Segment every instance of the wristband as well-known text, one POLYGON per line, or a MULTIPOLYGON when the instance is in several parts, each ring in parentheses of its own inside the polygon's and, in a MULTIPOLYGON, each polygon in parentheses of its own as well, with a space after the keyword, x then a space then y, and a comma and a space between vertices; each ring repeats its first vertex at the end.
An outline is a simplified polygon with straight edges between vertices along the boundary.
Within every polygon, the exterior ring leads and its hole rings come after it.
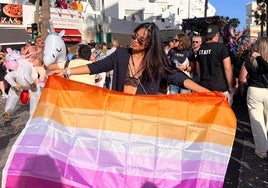
POLYGON ((68 67, 67 66, 64 70, 64 77, 68 78, 69 80, 70 75, 71 77, 70 68, 68 67))

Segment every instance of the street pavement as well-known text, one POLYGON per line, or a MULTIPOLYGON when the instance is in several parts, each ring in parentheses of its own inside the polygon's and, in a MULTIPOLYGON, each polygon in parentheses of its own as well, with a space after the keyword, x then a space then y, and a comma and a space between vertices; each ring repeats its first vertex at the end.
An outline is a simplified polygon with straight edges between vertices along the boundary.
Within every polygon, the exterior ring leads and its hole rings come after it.
MULTIPOLYGON (((22 130, 25 126, 26 123, 29 118, 29 104, 24 105, 20 104, 18 104, 15 109, 14 113, 12 114, 10 123, 5 124, 4 125, 2 120, 0 117, 0 186, 1 188, 2 170, 4 167, 10 150, 17 137, 22 130)), ((3 113, 5 104, 5 99, 1 98, 0 99, 0 116, 3 113)))
MULTIPOLYGON (((251 131, 247 109, 246 104, 238 100, 233 104, 232 108, 237 118, 237 129, 234 143, 230 161, 228 166, 226 175, 223 188, 268 188, 268 160, 258 158, 254 153, 254 144, 251 131)), ((10 150, 17 137, 24 127, 29 117, 29 106, 27 103, 26 105, 18 104, 13 114, 9 123, 3 126, 2 119, 0 122, 1 127, 0 130, 0 183, 2 176, 2 170, 4 166, 8 156, 10 150)), ((0 114, 3 114, 5 99, 0 99, 0 114)))
POLYGON ((239 99, 234 98, 234 103, 232 107, 233 111, 234 111, 237 118, 237 127, 235 139, 233 146, 231 157, 228 167, 225 179, 224 186, 226 188, 268 188, 268 159, 262 159, 256 156, 254 150, 254 143, 252 135, 248 113, 246 103, 239 99))

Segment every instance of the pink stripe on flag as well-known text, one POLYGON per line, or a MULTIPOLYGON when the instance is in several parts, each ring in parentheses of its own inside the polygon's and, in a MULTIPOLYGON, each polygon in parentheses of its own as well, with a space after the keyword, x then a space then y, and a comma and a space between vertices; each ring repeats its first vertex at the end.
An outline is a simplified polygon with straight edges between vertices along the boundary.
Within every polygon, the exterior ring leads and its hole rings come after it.
MULTIPOLYGON (((66 185, 60 182, 51 181, 35 177, 21 176, 9 175, 9 178, 7 179, 6 188, 74 188, 74 186, 66 185)), ((88 188, 90 188, 89 186, 88 188)))
MULTIPOLYGON (((113 187, 120 188, 132 187, 139 188, 147 188, 155 186, 159 188, 219 188, 223 186, 223 182, 203 179, 199 179, 183 180, 182 182, 168 181, 163 182, 159 180, 139 177, 128 177, 124 183, 120 182, 115 182, 117 177, 108 175, 110 179, 111 177, 114 181, 112 182, 106 181, 101 181, 97 182, 92 186, 85 186, 88 188, 98 187, 103 188, 113 187)), ((57 182, 41 179, 36 177, 20 176, 9 175, 9 177, 7 181, 6 188, 69 188, 84 187, 82 186, 76 186, 65 184, 61 182, 57 182)), ((96 172, 96 177, 98 176, 103 178, 107 178, 106 177, 108 173, 102 173, 96 172)), ((123 179, 120 180, 123 181, 123 179)), ((116 175, 119 176, 121 175, 116 175)))
MULTIPOLYGON (((158 184, 165 181, 174 183, 173 179, 179 180, 200 178, 200 174, 205 176, 209 173, 213 174, 211 171, 224 174, 226 170, 226 165, 222 165, 217 163, 213 163, 206 161, 175 161, 165 165, 173 166, 173 168, 176 168, 176 164, 180 164, 183 166, 177 168, 177 171, 169 171, 169 173, 166 173, 167 170, 171 170, 167 167, 162 169, 139 169, 138 166, 130 166, 130 165, 135 165, 135 161, 131 161, 129 164, 125 164, 129 168, 123 168, 123 166, 105 166, 105 164, 100 162, 98 166, 91 167, 95 169, 88 169, 76 167, 65 163, 59 160, 54 159, 48 156, 24 154, 15 154, 9 169, 11 172, 13 171, 30 172, 33 176, 40 177, 53 181, 58 181, 63 179, 67 180, 71 180, 85 186, 97 185, 101 180, 103 175, 107 176, 115 182, 123 181, 123 179, 133 179, 134 182, 137 177, 134 175, 140 176, 146 179, 150 179, 151 182, 155 182, 154 179, 157 179, 158 184), (201 171, 198 177, 195 177, 198 175, 197 171, 201 171), (114 172, 108 172, 110 168, 114 172), (96 176, 96 172, 98 174, 102 176, 96 176), (127 170, 123 173, 122 170, 127 170), (105 169, 105 172, 102 170, 105 169)), ((205 179, 210 179, 214 181, 215 177, 220 178, 217 180, 223 182, 222 176, 217 176, 215 173, 214 175, 210 175, 205 179)), ((108 156, 112 156, 112 154, 107 153, 108 156)), ((163 162, 160 160, 156 162, 159 163, 163 162)), ((70 160, 67 162, 72 163, 72 161, 70 160)), ((140 183, 145 181, 143 179, 140 183)), ((111 163, 105 163, 107 164, 113 164, 111 163)), ((106 153, 101 153, 104 155, 106 153)), ((132 183, 127 185, 131 185, 133 182, 132 183)))

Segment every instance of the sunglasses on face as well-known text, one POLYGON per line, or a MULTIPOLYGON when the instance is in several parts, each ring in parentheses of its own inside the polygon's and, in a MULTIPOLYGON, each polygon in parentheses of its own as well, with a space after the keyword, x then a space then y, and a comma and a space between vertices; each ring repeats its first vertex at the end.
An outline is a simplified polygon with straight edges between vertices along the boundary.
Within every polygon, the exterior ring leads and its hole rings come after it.
POLYGON ((192 41, 192 43, 199 43, 199 41, 192 41))
POLYGON ((136 33, 132 33, 131 37, 132 37, 133 40, 136 40, 137 38, 137 40, 139 44, 139 45, 143 45, 145 43, 145 39, 142 37, 138 37, 138 34, 136 33))
POLYGON ((179 42, 181 40, 177 39, 173 39, 174 42, 179 42))

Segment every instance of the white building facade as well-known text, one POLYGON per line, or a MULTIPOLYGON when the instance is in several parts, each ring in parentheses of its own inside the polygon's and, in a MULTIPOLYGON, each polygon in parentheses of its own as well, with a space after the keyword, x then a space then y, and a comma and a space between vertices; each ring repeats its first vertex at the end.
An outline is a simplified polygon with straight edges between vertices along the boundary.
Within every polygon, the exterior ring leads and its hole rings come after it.
MULTIPOLYGON (((101 0, 94 0, 89 2, 93 11, 99 11, 101 15, 105 15, 107 21, 99 24, 103 26, 103 31, 107 33, 118 33, 127 34, 131 33, 134 28, 138 23, 145 22, 154 22, 158 26, 160 30, 181 30, 182 19, 189 18, 200 17, 204 17, 205 13, 205 0, 127 0, 111 0, 107 1, 101 0)), ((208 2, 207 16, 215 16, 216 9, 208 2)))
MULTIPOLYGON (((160 30, 165 29, 180 29, 180 25, 182 24, 182 19, 189 18, 200 17, 204 17, 205 11, 205 0, 127 0, 113 0, 105 1, 103 4, 99 2, 104 0, 94 0, 95 4, 99 4, 104 5, 105 15, 106 16, 119 19, 124 19, 131 21, 134 15, 135 19, 135 22, 155 22, 159 26, 160 30)), ((208 2, 207 16, 214 16, 217 10, 208 2)))
MULTIPOLYGON (((98 42, 102 41, 109 42, 112 38, 116 38, 123 42, 123 45, 127 44, 130 40, 129 35, 138 24, 142 22, 154 22, 158 26, 160 30, 177 30, 181 29, 182 19, 198 17, 204 17, 205 13, 205 0, 89 0, 87 1, 82 1, 84 5, 84 11, 78 13, 77 11, 69 10, 62 10, 58 8, 51 7, 51 18, 55 26, 59 29, 72 29, 79 30, 81 34, 81 40, 91 41, 94 40, 98 42)), ((0 0, 0 3, 23 4, 23 24, 15 27, 24 27, 25 29, 33 23, 34 17, 35 6, 26 0, 0 0)), ((214 16, 216 11, 212 5, 208 3, 207 16, 214 16)), ((0 27, 10 27, 10 25, 1 25, 0 27)))
POLYGON ((254 12, 256 9, 257 11, 257 5, 256 1, 253 1, 247 4, 246 5, 246 29, 249 30, 250 34, 250 36, 256 37, 257 38, 260 34, 260 25, 257 25, 255 21, 254 12))

